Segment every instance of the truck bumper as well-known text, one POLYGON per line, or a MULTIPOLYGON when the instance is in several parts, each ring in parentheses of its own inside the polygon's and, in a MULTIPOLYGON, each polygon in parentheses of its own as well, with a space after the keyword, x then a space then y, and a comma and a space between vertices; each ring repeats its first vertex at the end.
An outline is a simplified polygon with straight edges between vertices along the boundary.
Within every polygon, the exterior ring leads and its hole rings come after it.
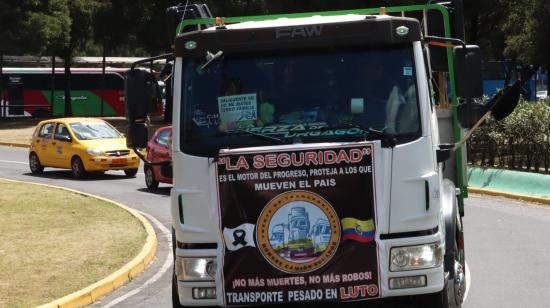
MULTIPOLYGON (((439 242, 444 252, 444 237, 440 232, 433 235, 408 238, 378 240, 379 254, 380 298, 416 295, 426 294, 439 292, 443 289, 445 282, 444 275, 445 277, 443 262, 439 267, 419 270, 398 271, 390 272, 390 252, 392 247, 411 246, 439 242), (413 276, 426 276, 426 286, 421 287, 398 289, 391 289, 389 281, 393 278, 406 277, 413 276)), ((221 282, 217 283, 213 281, 189 282, 179 280, 177 281, 180 303, 185 306, 213 306, 222 305, 221 282), (193 288, 216 288, 217 299, 202 299, 198 300, 193 298, 193 288)), ((193 250, 176 248, 176 257, 216 257, 217 253, 216 250, 193 250)), ((221 279, 221 266, 219 265, 216 277, 217 281, 221 279)), ((218 257, 218 265, 221 264, 219 256, 218 257)))

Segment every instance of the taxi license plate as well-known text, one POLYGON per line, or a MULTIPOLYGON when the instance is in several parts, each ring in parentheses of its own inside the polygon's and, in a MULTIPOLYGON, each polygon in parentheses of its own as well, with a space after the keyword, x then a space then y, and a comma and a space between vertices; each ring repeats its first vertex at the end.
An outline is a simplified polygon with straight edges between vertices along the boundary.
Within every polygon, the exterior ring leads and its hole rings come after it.
POLYGON ((127 166, 128 163, 126 159, 122 158, 123 159, 113 159, 113 161, 111 163, 111 167, 122 167, 127 166))

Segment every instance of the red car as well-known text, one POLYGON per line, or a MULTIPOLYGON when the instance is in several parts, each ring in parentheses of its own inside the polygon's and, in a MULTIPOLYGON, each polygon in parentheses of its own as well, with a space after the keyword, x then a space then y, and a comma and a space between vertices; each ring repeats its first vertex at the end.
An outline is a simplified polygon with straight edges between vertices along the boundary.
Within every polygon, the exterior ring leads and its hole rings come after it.
MULTIPOLYGON (((147 160, 153 163, 165 162, 169 162, 171 168, 171 148, 172 126, 165 126, 165 127, 158 128, 148 143, 147 148, 147 160)), ((164 165, 158 164, 146 164, 144 165, 145 181, 146 185, 149 190, 153 190, 157 189, 160 182, 165 183, 172 184, 172 176, 171 172, 160 172, 164 165)))

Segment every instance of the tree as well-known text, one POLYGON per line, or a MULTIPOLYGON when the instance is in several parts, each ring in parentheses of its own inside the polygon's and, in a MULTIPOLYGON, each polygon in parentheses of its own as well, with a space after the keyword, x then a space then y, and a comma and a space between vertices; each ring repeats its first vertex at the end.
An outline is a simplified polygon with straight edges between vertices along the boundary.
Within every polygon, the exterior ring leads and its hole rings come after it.
POLYGON ((66 30, 66 25, 70 24, 68 7, 66 1, 60 0, 45 0, 41 1, 33 0, 2 0, 0 4, 0 53, 17 55, 30 53, 31 54, 41 54, 48 49, 47 47, 60 38, 62 32, 66 30))
MULTIPOLYGON (((550 68, 550 31, 550 21, 548 17, 550 14, 550 3, 546 0, 522 0, 509 3, 507 7, 508 13, 502 30, 508 35, 505 41, 506 45, 504 52, 507 56, 516 57, 525 63, 540 65, 548 69, 550 68)), ((548 85, 550 89, 550 79, 548 85)))
POLYGON ((475 44, 481 46, 485 59, 502 59, 503 55, 505 35, 502 29, 503 18, 506 14, 506 6, 502 4, 506 0, 486 0, 482 1, 470 0, 464 0, 466 37, 466 41, 470 44, 475 44))
POLYGON ((64 25, 67 27, 60 35, 56 41, 51 45, 51 49, 54 53, 58 53, 64 60, 65 78, 65 87, 64 92, 65 100, 64 112, 65 116, 72 116, 72 102, 70 93, 71 85, 71 74, 70 69, 75 52, 84 47, 85 44, 92 36, 93 31, 92 26, 96 11, 106 2, 98 0, 70 0, 66 2, 69 14, 69 21, 64 25))

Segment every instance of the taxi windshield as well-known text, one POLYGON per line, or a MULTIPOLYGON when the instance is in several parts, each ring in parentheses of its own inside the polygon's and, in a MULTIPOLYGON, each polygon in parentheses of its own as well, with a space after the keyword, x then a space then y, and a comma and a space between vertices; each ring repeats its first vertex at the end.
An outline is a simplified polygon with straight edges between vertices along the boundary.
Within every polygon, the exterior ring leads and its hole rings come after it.
POLYGON ((206 59, 193 59, 183 63, 182 94, 182 151, 192 154, 208 156, 213 155, 221 148, 230 148, 266 145, 274 140, 289 143, 336 142, 357 140, 363 136, 365 130, 371 129, 391 135, 402 142, 418 138, 421 134, 414 61, 412 45, 399 45, 391 47, 372 49, 360 48, 339 50, 334 48, 312 52, 295 52, 291 54, 270 54, 238 56, 225 55, 209 63, 206 59))
POLYGON ((108 124, 103 122, 75 122, 70 124, 70 126, 77 139, 82 140, 88 140, 108 138, 122 138, 122 135, 118 131, 108 124))

